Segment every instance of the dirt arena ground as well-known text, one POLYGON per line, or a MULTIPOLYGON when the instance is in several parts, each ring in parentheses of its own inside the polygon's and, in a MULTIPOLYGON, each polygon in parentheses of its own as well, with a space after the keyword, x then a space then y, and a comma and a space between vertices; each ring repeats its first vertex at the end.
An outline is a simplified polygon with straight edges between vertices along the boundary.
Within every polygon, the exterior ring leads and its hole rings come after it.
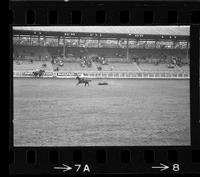
POLYGON ((190 145, 190 111, 189 80, 105 80, 110 84, 102 86, 96 84, 101 80, 92 80, 89 87, 82 85, 76 86, 77 81, 72 79, 63 79, 15 78, 13 87, 14 97, 14 146, 137 146, 180 145, 190 145))

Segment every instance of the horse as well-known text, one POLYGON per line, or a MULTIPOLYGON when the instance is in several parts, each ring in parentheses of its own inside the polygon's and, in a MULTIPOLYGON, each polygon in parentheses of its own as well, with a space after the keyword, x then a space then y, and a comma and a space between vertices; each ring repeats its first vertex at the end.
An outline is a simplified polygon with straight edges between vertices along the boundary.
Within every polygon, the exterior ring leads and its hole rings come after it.
POLYGON ((89 87, 89 82, 92 80, 84 79, 85 78, 81 78, 78 76, 75 78, 78 79, 78 83, 75 85, 78 85, 82 83, 86 85, 84 86, 88 85, 89 87))
POLYGON ((36 78, 37 76, 40 77, 44 75, 45 71, 46 70, 41 70, 37 71, 34 71, 33 74, 36 78))

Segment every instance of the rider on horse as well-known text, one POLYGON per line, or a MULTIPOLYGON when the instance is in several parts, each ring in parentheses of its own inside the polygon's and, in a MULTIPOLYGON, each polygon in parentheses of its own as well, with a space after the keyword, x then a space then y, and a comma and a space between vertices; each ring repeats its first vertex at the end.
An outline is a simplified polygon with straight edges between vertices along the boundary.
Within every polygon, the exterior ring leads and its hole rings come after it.
POLYGON ((80 78, 84 78, 84 74, 82 73, 80 76, 80 78))
POLYGON ((81 74, 80 78, 77 74, 76 80, 77 78, 78 80, 78 81, 77 85, 81 84, 85 84, 85 86, 88 85, 89 87, 89 82, 92 80, 89 80, 85 78, 84 79, 84 74, 81 74))
POLYGON ((86 79, 85 78, 85 74, 84 73, 80 73, 82 74, 78 77, 82 80, 86 79))

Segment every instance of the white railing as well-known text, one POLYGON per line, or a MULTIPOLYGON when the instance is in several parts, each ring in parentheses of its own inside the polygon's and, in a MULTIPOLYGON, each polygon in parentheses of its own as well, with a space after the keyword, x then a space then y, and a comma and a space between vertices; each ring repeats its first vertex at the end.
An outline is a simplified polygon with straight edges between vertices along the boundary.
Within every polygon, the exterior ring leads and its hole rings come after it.
MULTIPOLYGON (((189 79, 190 77, 189 72, 174 72, 148 71, 141 71, 143 72, 135 71, 60 71, 56 72, 50 71, 45 71, 45 73, 43 77, 48 78, 74 78, 78 75, 85 74, 85 77, 90 78, 102 78, 125 79, 149 79, 189 79)), ((33 71, 14 71, 13 74, 14 77, 34 77, 33 75, 33 71)))

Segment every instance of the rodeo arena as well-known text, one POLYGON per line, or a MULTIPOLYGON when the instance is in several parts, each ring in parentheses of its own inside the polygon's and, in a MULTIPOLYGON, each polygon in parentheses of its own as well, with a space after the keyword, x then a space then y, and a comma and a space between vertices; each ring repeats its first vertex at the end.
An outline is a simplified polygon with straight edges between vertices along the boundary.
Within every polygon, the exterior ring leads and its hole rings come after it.
POLYGON ((13 120, 14 128, 14 146, 145 146, 190 145, 190 97, 189 93, 190 65, 190 46, 189 35, 190 28, 186 26, 66 26, 50 26, 46 27, 28 26, 14 26, 13 31, 13 76, 14 116, 13 120))

